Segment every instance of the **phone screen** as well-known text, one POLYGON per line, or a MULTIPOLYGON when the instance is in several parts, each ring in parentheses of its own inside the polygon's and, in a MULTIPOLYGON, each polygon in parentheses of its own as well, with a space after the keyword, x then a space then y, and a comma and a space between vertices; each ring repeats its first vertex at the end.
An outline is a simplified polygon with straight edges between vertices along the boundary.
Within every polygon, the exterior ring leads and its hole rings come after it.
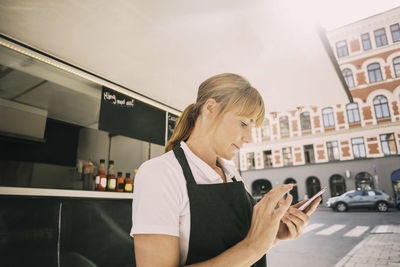
POLYGON ((297 209, 302 211, 306 208, 318 197, 324 193, 327 189, 327 187, 325 187, 321 190, 306 202, 297 209))

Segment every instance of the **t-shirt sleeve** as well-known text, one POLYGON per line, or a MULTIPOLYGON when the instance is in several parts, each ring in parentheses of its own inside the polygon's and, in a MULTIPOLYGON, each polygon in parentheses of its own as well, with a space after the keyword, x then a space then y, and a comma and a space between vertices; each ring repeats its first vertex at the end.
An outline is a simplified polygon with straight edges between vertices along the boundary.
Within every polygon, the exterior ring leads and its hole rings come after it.
POLYGON ((160 159, 153 159, 143 164, 139 169, 136 175, 135 180, 132 207, 132 226, 130 234, 132 236, 135 234, 164 234, 168 235, 179 236, 179 218, 181 211, 181 207, 182 199, 176 175, 169 163, 160 159))

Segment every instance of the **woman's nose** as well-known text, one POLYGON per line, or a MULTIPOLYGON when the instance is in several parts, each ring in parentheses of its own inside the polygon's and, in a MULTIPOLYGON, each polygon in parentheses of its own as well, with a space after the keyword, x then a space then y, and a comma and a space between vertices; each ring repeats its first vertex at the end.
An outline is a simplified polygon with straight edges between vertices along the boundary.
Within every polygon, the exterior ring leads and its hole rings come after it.
POLYGON ((252 141, 252 131, 250 128, 249 131, 248 129, 242 139, 244 143, 251 143, 252 141))

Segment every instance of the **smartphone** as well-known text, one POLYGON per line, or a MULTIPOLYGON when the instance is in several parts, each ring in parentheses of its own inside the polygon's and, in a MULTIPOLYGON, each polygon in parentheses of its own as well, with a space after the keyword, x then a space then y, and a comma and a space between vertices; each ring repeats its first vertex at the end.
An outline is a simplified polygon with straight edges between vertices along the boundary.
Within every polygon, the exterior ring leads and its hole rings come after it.
POLYGON ((321 188, 323 189, 321 190, 311 198, 297 209, 302 211, 310 205, 315 199, 323 194, 327 189, 327 187, 323 187, 325 188, 321 188))

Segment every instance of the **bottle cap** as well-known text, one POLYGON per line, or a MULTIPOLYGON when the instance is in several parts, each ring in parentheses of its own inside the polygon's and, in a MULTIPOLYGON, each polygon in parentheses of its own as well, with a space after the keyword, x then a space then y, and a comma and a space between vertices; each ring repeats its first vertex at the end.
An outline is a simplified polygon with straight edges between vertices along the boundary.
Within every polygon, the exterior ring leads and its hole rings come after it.
POLYGON ((117 172, 117 176, 120 177, 122 177, 122 172, 117 172))
POLYGON ((126 177, 130 177, 130 173, 128 173, 130 172, 126 173, 126 177))
POLYGON ((114 160, 109 160, 109 164, 114 164, 114 160))
POLYGON ((100 159, 100 163, 105 163, 105 160, 104 159, 100 159))

